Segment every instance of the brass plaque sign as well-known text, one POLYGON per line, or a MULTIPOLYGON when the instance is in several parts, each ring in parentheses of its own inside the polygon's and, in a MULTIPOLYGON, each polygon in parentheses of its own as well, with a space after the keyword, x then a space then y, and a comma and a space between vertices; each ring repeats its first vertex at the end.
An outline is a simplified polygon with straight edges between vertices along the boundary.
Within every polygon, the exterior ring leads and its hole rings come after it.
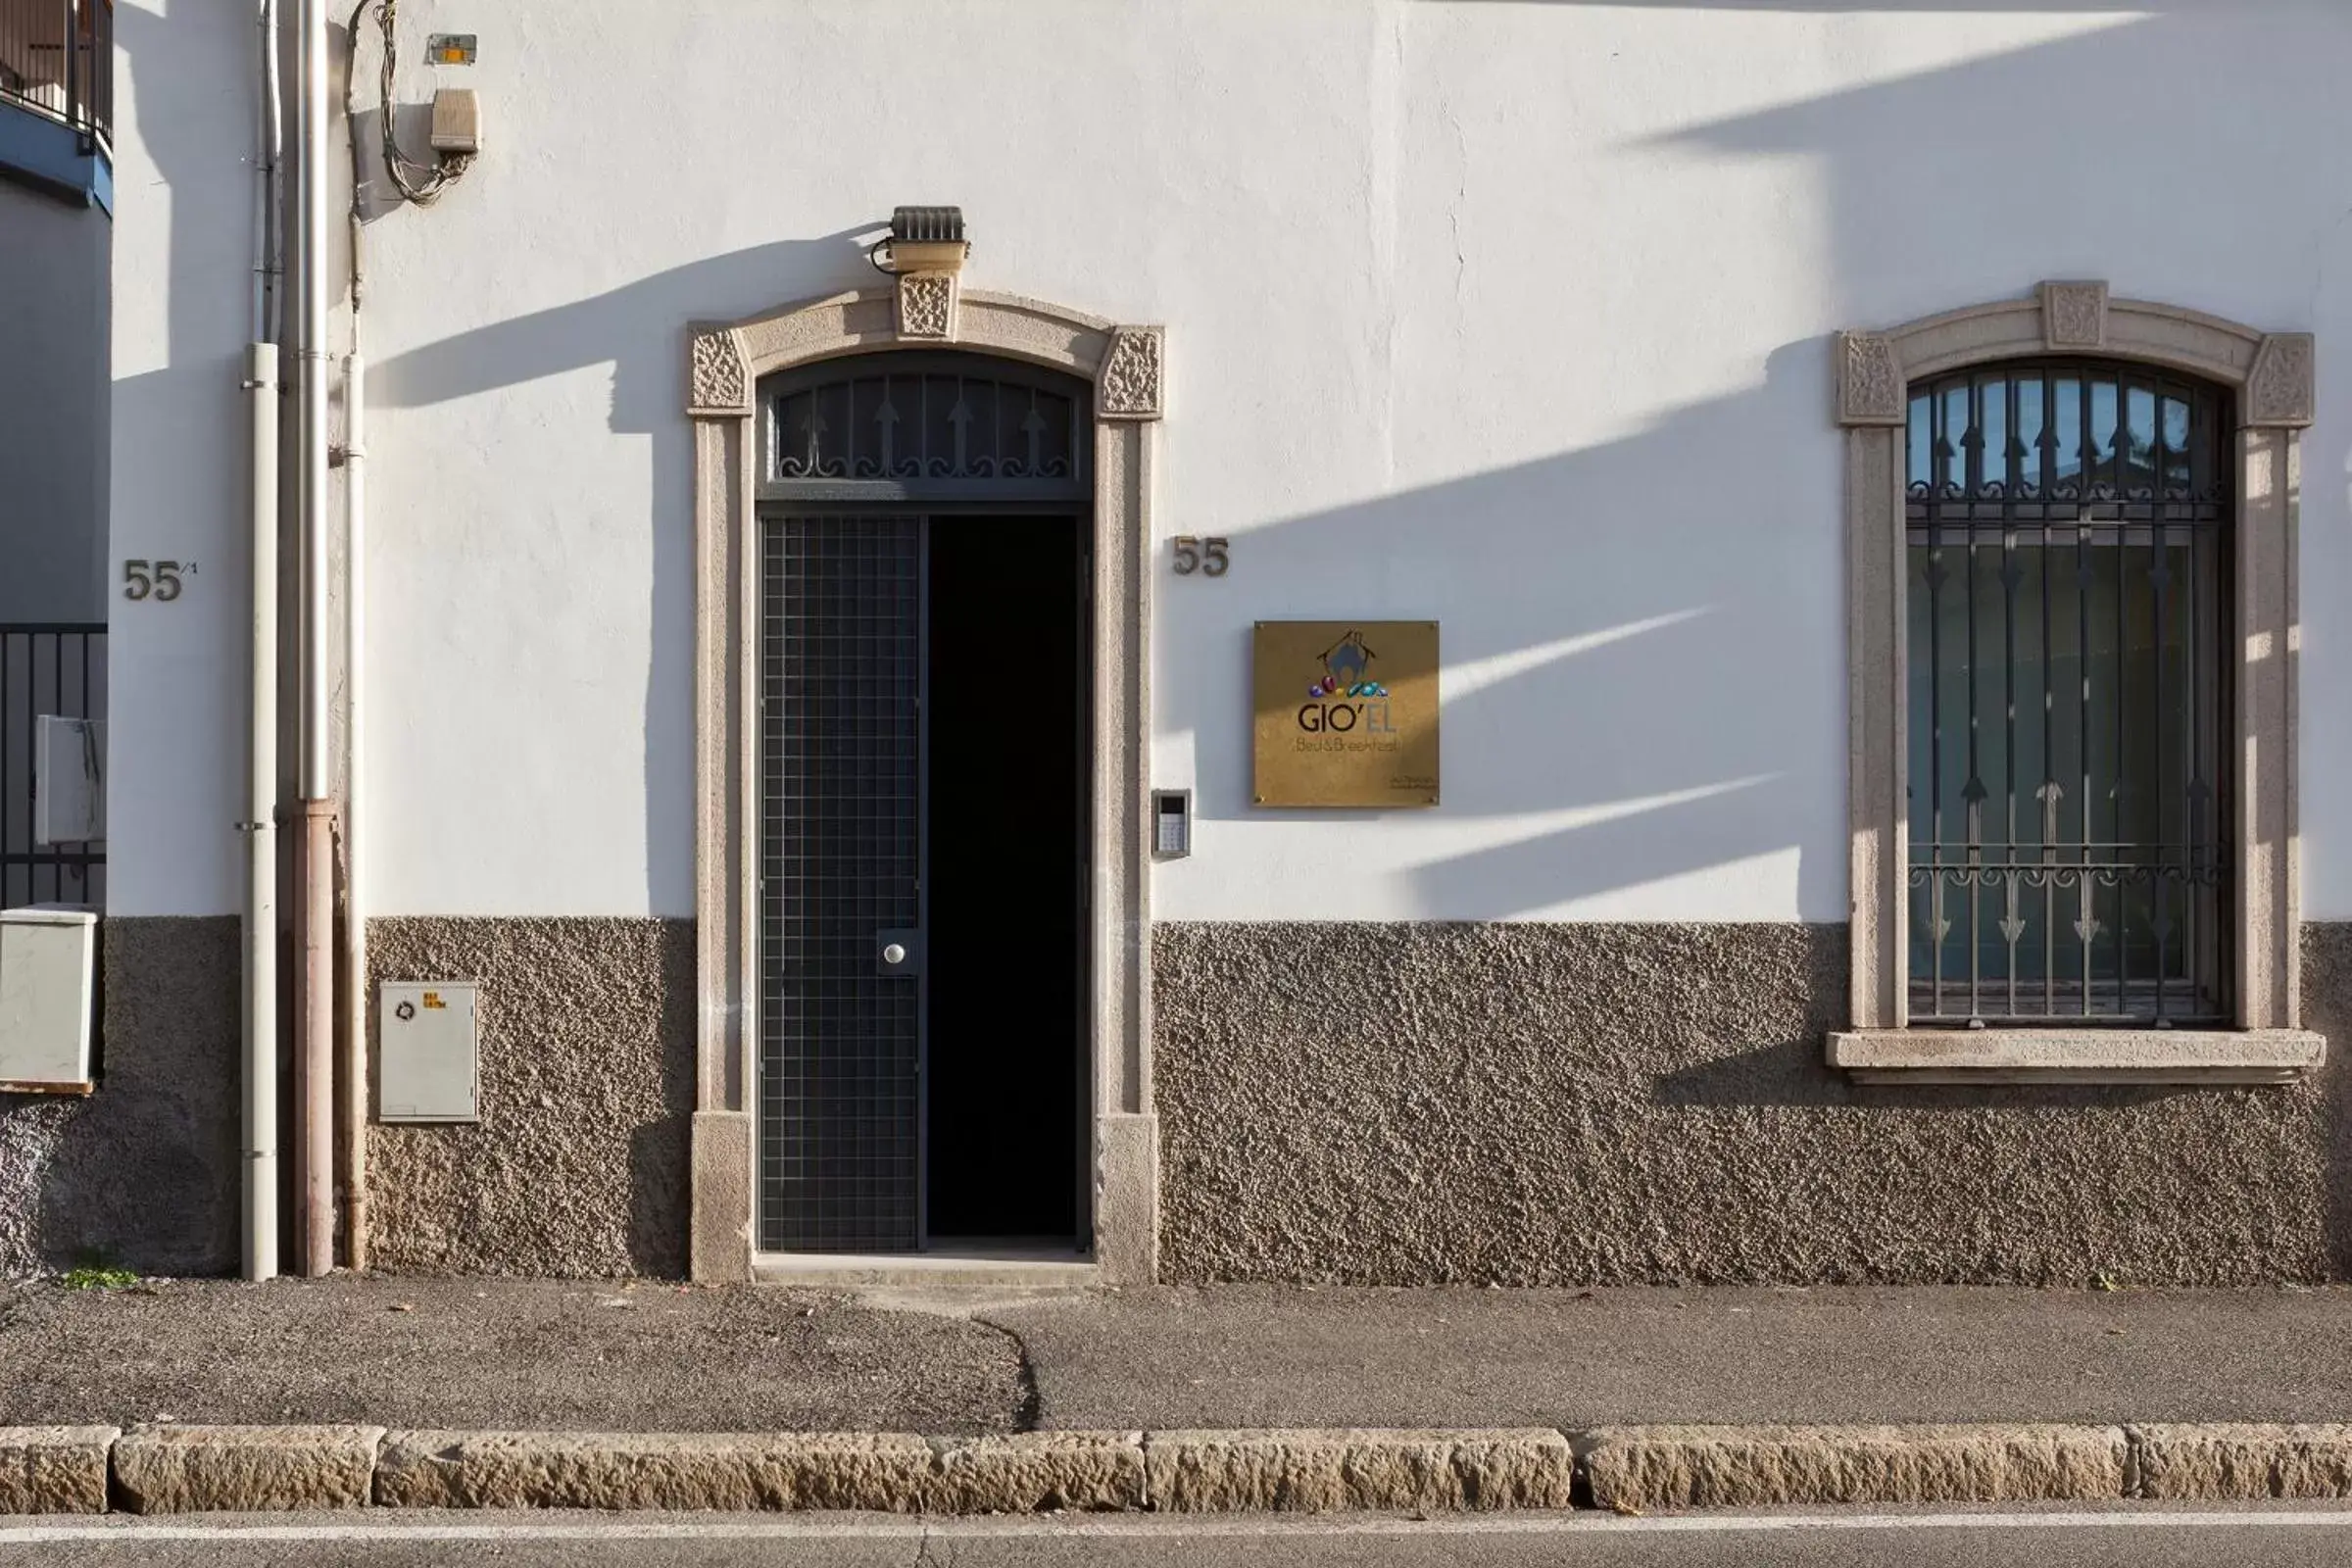
POLYGON ((1435 621, 1259 621, 1254 631, 1254 804, 1271 807, 1418 808, 1438 804, 1440 775, 1439 627, 1435 621))

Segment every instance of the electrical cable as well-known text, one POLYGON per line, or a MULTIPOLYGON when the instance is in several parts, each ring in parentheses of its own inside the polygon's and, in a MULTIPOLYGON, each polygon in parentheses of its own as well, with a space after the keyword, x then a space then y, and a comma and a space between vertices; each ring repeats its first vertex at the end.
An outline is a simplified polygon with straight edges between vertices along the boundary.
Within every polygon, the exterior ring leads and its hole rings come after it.
POLYGON ((397 19, 398 0, 359 0, 350 24, 355 36, 360 18, 372 3, 382 39, 380 70, 381 129, 379 138, 383 165, 389 179, 405 200, 418 206, 431 206, 473 163, 472 153, 435 153, 431 163, 422 162, 406 153, 399 143, 394 126, 395 84, 398 65, 397 19))

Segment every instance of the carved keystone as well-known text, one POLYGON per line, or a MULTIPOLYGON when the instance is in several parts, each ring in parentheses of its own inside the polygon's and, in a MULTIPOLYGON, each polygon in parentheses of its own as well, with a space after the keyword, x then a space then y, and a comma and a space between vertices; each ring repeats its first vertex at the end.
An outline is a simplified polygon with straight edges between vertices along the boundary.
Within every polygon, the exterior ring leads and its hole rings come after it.
POLYGON ((898 332, 901 338, 948 340, 954 339, 958 293, 957 276, 947 272, 908 272, 898 276, 897 299, 898 332))
POLYGON ((2040 284, 2044 343, 2049 352, 2102 350, 2106 345, 2109 285, 2103 281, 2051 281, 2040 284))

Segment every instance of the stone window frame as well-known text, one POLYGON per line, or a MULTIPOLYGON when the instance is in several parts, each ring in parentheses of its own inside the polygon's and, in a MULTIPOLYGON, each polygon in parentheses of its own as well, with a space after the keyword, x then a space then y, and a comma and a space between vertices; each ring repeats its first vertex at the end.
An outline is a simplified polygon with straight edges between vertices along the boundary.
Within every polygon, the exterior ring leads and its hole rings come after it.
POLYGON ((2299 1027, 2300 929, 2296 760, 2297 552, 2300 437, 2315 414, 2315 345, 2310 333, 2267 333, 2184 308, 2112 297, 2105 281, 2047 281, 2028 297, 1951 311, 1886 331, 1842 331, 1835 341, 1837 417, 1845 434, 1851 915, 1849 1028, 1828 1035, 1827 1059, 1862 1083, 2277 1083, 2306 1075, 2325 1059, 2325 1039, 2299 1027), (1907 971, 1908 816, 1903 808, 1908 752, 1905 503, 1909 385, 1960 369, 2056 354, 2108 359, 2187 372, 2229 389, 2235 403, 2235 731, 2226 736, 2235 771, 2232 947, 2236 984, 2234 1028, 2194 1030, 2148 1027, 1909 1027, 1907 971))
POLYGON ((1147 809, 1150 721, 1148 584, 1158 425, 1163 410, 1164 327, 1121 324, 1036 299, 966 289, 945 274, 906 274, 896 282, 790 304, 746 319, 690 326, 684 414, 693 421, 696 624, 697 1085, 690 1142, 690 1273, 699 1282, 785 1278, 801 1283, 1147 1284, 1156 1276, 1157 1132, 1151 1092, 1147 809), (1091 902, 1093 985, 1092 1259, 1043 1263, 920 1256, 885 1260, 760 1253, 756 1249, 758 982, 757 560, 760 491, 759 383, 769 374, 821 361, 948 346, 1047 367, 1081 378, 1094 388, 1095 686, 1092 726, 1095 871, 1091 902))

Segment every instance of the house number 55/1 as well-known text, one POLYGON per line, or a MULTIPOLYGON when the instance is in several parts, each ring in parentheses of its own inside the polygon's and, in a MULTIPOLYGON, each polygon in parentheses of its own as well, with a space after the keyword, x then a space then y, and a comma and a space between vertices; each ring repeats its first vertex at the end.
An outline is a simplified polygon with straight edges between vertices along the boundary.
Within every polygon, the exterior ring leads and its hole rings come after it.
POLYGON ((1172 541, 1173 570, 1179 575, 1200 574, 1211 577, 1220 577, 1229 571, 1228 539, 1222 536, 1177 536, 1172 541))
POLYGON ((182 593, 182 574, 194 575, 196 564, 163 560, 127 560, 123 563, 124 598, 134 601, 152 600, 165 604, 177 599, 182 593))

